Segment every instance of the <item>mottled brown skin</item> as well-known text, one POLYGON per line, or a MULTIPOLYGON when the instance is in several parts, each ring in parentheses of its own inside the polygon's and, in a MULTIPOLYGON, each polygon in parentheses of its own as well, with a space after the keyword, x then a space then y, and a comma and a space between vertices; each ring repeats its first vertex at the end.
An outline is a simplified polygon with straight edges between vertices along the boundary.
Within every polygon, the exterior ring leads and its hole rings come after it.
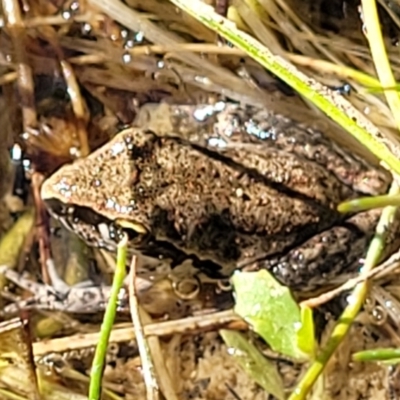
POLYGON ((344 271, 355 269, 373 232, 379 214, 375 211, 348 217, 340 214, 335 210, 338 203, 361 195, 383 193, 387 188, 387 176, 338 147, 320 133, 303 128, 292 121, 267 112, 227 105, 223 112, 216 113, 201 123, 189 116, 175 131, 163 136, 137 128, 128 129, 120 133, 107 144, 86 158, 63 167, 45 182, 42 189, 42 197, 48 201, 55 199, 64 205, 72 206, 62 219, 90 244, 115 250, 118 237, 109 238, 100 233, 99 224, 120 220, 129 221, 144 227, 148 234, 132 238, 131 246, 146 255, 172 257, 177 264, 188 257, 211 276, 228 276, 236 268, 250 265, 271 269, 281 281, 294 288, 318 285, 344 271))

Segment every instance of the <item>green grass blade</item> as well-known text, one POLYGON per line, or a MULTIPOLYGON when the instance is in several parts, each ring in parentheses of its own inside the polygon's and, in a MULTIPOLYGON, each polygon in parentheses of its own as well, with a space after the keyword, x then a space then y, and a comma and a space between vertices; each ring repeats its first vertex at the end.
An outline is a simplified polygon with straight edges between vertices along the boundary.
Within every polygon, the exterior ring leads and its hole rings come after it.
POLYGON ((353 354, 352 359, 353 361, 362 362, 375 362, 394 361, 397 363, 400 358, 400 349, 394 348, 377 348, 377 349, 361 351, 353 354))
POLYGON ((99 341, 97 345, 93 361, 90 375, 89 396, 89 400, 99 400, 101 396, 101 385, 104 368, 105 359, 110 335, 115 318, 118 301, 118 296, 124 280, 126 272, 127 240, 126 237, 118 244, 117 262, 112 285, 110 296, 106 309, 101 327, 99 341))
POLYGON ((273 55, 267 48, 251 36, 237 29, 233 23, 214 12, 213 8, 198 0, 170 0, 177 6, 229 41, 234 45, 244 51, 251 57, 284 81, 290 86, 313 103, 360 142, 381 160, 383 160, 394 171, 400 175, 400 150, 399 146, 382 135, 377 127, 370 122, 364 115, 353 107, 344 97, 297 70, 294 66, 281 57, 273 55))

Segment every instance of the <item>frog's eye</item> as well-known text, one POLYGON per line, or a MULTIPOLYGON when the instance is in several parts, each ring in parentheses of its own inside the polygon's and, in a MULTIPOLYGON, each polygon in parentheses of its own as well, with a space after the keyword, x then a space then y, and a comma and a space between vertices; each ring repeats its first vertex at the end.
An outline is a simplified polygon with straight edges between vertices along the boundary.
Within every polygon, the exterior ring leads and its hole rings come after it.
POLYGON ((118 226, 119 230, 123 232, 128 235, 128 238, 131 244, 135 244, 137 245, 141 244, 143 240, 147 237, 148 232, 146 228, 142 225, 138 223, 130 221, 118 219, 115 223, 116 226, 118 226))
POLYGON ((132 230, 138 234, 143 235, 147 233, 147 229, 141 224, 136 222, 120 219, 116 219, 116 224, 125 230, 132 230))
POLYGON ((127 234, 130 242, 140 242, 146 235, 148 233, 145 227, 141 224, 125 220, 118 219, 114 222, 106 223, 101 223, 97 225, 97 229, 104 241, 111 239, 116 242, 122 239, 123 235, 127 234))

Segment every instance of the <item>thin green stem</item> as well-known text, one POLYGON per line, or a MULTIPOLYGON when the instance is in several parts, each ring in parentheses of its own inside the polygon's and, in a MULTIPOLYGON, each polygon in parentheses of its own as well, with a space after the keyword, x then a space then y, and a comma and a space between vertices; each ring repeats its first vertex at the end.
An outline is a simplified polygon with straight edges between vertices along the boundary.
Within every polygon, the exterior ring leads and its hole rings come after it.
MULTIPOLYGON (((291 395, 288 400, 304 400, 315 382, 327 364, 328 361, 348 332, 354 320, 363 304, 368 291, 368 280, 356 286, 348 299, 348 304, 338 321, 325 347, 317 357, 300 381, 291 395)), ((362 273, 368 273, 377 263, 385 245, 385 238, 388 232, 387 227, 390 222, 394 217, 396 211, 396 207, 386 207, 383 211, 377 227, 375 235, 369 247, 362 273)), ((391 190, 391 194, 399 192, 396 184, 393 184, 391 190)))
POLYGON ((118 298, 121 287, 122 287, 126 272, 127 238, 125 237, 121 241, 118 246, 116 269, 114 275, 110 296, 106 309, 101 327, 99 341, 97 345, 93 361, 90 375, 89 394, 89 400, 99 400, 101 395, 101 385, 104 368, 105 359, 110 335, 115 318, 118 302, 118 298))
POLYGON ((353 354, 352 359, 353 361, 362 362, 375 362, 379 361, 380 362, 384 361, 397 360, 397 362, 400 358, 400 348, 375 348, 377 349, 361 351, 353 354))
MULTIPOLYGON (((396 87, 396 81, 393 74, 386 50, 379 20, 376 2, 375 0, 362 0, 363 17, 365 25, 366 33, 375 67, 380 83, 383 88, 389 88, 396 87)), ((385 97, 390 108, 399 130, 400 132, 400 97, 398 92, 393 90, 384 90, 385 97)))
POLYGON ((386 195, 371 197, 360 198, 341 203, 338 207, 338 211, 344 213, 352 212, 352 213, 356 212, 365 211, 371 209, 378 208, 382 208, 388 206, 400 206, 400 195, 397 194, 392 196, 386 195))
MULTIPOLYGON (((329 339, 327 344, 318 358, 311 366, 303 377, 288 400, 301 400, 305 399, 312 386, 318 377, 322 372, 328 361, 349 330, 352 324, 364 302, 368 291, 368 280, 356 286, 351 295, 350 300, 348 305, 342 314, 329 339)), ((375 66, 382 86, 387 87, 396 85, 385 49, 379 22, 375 0, 363 0, 362 2, 365 27, 369 41, 371 51, 375 66)), ((388 231, 387 227, 395 216, 396 211, 396 207, 392 206, 387 206, 383 211, 378 225, 376 229, 376 233, 369 247, 362 273, 367 273, 373 269, 378 262, 385 245, 385 241, 388 231)), ((398 126, 400 129, 400 99, 397 93, 392 91, 385 91, 385 95, 392 112, 395 115, 398 126)), ((393 183, 389 194, 394 196, 399 194, 399 188, 396 183, 393 183)))

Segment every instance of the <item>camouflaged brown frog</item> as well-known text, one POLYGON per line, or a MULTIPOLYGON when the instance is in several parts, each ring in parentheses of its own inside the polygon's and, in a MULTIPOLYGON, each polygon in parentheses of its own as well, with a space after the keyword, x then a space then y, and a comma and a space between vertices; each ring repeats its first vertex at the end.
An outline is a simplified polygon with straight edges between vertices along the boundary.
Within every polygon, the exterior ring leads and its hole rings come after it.
POLYGON ((174 266, 188 260, 212 278, 228 277, 237 268, 267 268, 281 281, 294 289, 303 290, 323 285, 340 275, 357 270, 361 265, 369 241, 373 234, 380 212, 376 210, 350 215, 340 214, 336 209, 340 202, 361 196, 386 193, 390 180, 387 174, 341 148, 322 133, 305 127, 291 120, 268 111, 220 102, 212 106, 176 107, 174 129, 163 133, 132 127, 120 132, 108 143, 85 158, 62 167, 43 184, 42 196, 51 211, 90 245, 115 251, 122 232, 128 232, 130 250, 156 258, 170 259, 174 266))

